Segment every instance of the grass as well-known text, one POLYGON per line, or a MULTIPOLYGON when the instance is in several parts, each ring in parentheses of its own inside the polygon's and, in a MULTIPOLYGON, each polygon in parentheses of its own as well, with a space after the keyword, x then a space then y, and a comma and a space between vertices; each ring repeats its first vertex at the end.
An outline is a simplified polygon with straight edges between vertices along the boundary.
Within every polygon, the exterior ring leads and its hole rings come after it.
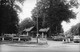
POLYGON ((33 46, 33 44, 40 45, 47 45, 47 42, 40 42, 40 40, 37 44, 36 40, 34 41, 0 41, 0 44, 17 44, 15 43, 20 44, 28 44, 28 45, 32 44, 33 46))

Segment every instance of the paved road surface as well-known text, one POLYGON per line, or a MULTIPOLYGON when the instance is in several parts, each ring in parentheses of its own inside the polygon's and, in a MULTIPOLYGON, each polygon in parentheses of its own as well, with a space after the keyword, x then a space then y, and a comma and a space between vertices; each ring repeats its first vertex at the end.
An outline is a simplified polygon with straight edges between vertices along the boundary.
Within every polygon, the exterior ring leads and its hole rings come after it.
POLYGON ((79 48, 80 50, 80 44, 78 43, 69 43, 65 44, 61 42, 49 41, 48 42, 48 46, 44 46, 36 47, 38 46, 34 47, 22 47, 12 46, 8 44, 4 44, 0 45, 0 52, 80 52, 79 48))

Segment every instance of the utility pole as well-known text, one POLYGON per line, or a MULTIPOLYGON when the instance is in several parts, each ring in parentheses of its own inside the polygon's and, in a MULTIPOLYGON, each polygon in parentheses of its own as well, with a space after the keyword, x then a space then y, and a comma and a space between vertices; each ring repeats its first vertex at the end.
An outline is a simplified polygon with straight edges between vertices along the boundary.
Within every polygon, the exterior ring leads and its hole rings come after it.
MULTIPOLYGON (((38 34, 39 36, 38 29, 38 15, 37 17, 37 35, 36 33, 37 37, 37 44, 38 42, 38 34)), ((38 2, 38 0, 35 1, 38 2)))

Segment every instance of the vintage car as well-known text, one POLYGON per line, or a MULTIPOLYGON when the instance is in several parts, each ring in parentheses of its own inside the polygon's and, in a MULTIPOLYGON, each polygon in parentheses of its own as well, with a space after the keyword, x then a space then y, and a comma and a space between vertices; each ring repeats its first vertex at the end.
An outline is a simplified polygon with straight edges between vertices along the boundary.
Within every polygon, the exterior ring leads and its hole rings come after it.
POLYGON ((2 36, 0 36, 0 41, 2 41, 2 36))
POLYGON ((52 40, 57 41, 61 41, 65 38, 62 36, 52 36, 52 40))
POLYGON ((19 37, 15 35, 13 36, 12 37, 12 41, 18 41, 19 37))
POLYGON ((4 34, 4 40, 12 40, 11 34, 4 34))
POLYGON ((27 41, 31 40, 31 37, 26 35, 21 35, 19 36, 21 41, 27 41))
POLYGON ((76 43, 80 43, 80 36, 78 35, 77 35, 73 37, 73 41, 76 43))

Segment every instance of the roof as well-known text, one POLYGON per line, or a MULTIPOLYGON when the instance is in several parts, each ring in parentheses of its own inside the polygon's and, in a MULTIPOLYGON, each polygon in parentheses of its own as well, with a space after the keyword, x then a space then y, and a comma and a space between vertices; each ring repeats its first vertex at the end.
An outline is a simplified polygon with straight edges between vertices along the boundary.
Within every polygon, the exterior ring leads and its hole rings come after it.
POLYGON ((46 32, 51 28, 47 27, 49 28, 45 28, 38 30, 41 32, 46 32))
POLYGON ((30 31, 34 28, 32 27, 22 30, 28 32, 30 31))

